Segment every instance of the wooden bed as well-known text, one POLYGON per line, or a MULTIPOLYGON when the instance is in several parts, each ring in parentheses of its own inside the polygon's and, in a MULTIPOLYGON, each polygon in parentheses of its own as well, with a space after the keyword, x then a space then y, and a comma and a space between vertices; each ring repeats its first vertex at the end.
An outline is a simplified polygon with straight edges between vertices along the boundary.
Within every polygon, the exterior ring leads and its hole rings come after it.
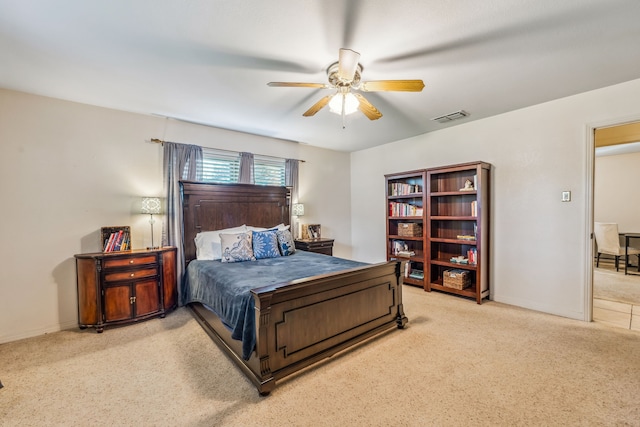
MULTIPOLYGON (((257 347, 248 361, 242 358, 242 342, 231 338, 231 333, 213 312, 198 303, 188 304, 198 322, 240 368, 256 386, 261 395, 267 395, 275 386, 277 381, 312 364, 391 328, 403 328, 407 321, 403 311, 401 263, 387 262, 292 281, 274 286, 259 287, 251 291, 255 307, 257 347)), ((212 184, 185 181, 181 183, 184 220, 185 264, 196 258, 194 236, 201 231, 219 230, 244 224, 261 227, 270 227, 280 223, 289 224, 290 198, 288 188, 239 184, 212 184)))

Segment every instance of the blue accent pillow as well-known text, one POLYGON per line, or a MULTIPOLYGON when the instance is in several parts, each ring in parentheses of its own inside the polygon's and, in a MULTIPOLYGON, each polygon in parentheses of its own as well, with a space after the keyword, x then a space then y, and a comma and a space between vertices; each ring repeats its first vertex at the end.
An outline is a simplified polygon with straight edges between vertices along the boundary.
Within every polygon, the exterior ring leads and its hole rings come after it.
POLYGON ((253 237, 253 253, 256 259, 274 258, 281 256, 278 244, 278 238, 277 240, 276 230, 268 230, 266 231, 252 231, 253 237))
POLYGON ((276 231, 278 242, 279 248, 282 256, 287 256, 292 254, 296 251, 291 232, 287 229, 283 230, 278 230, 276 231))

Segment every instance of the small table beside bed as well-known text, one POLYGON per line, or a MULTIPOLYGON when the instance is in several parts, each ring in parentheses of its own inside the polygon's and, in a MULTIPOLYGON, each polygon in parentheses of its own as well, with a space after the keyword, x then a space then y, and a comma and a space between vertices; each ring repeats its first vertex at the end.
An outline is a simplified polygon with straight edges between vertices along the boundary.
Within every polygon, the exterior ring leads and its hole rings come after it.
POLYGON ((403 311, 401 263, 396 261, 368 264, 295 249, 288 229, 290 201, 289 190, 285 187, 260 186, 245 184, 215 184, 181 181, 185 262, 187 266, 180 294, 181 304, 188 306, 201 326, 253 382, 261 395, 266 395, 274 388, 277 381, 310 365, 394 327, 403 328, 407 321, 403 311), (238 255, 229 248, 250 244, 244 240, 254 238, 255 253, 238 255), (275 236, 280 253, 264 250, 275 236), (213 254, 205 254, 205 248, 214 248, 213 254), (204 244, 203 235, 213 240, 204 244))

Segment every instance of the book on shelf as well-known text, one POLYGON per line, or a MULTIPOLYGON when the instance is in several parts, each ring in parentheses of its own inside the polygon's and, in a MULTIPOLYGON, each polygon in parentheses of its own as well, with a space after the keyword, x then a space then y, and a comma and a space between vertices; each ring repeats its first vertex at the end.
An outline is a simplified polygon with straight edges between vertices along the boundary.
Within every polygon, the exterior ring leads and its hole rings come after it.
POLYGON ((475 265, 477 264, 477 248, 470 248, 467 252, 467 254, 468 264, 475 265))
POLYGON ((392 254, 397 255, 402 251, 408 251, 408 246, 405 241, 401 240, 392 240, 391 247, 391 252, 392 254))
POLYGON ((409 250, 401 250, 403 251, 399 251, 395 254, 398 256, 404 257, 408 257, 415 256, 415 251, 409 250))
POLYGON ((471 216, 476 217, 477 215, 477 201, 472 201, 471 204, 471 216))
POLYGON ((422 280, 424 279, 424 274, 423 270, 416 269, 412 269, 408 277, 413 279, 422 280))
POLYGON ((456 238, 458 240, 476 241, 476 236, 474 235, 457 235, 456 238))

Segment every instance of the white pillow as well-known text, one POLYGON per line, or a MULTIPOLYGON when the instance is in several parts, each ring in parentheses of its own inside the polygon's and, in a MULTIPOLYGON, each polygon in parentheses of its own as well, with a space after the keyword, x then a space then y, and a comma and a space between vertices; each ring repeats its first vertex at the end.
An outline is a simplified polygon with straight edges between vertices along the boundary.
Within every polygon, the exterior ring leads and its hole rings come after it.
POLYGON ((290 225, 286 225, 286 226, 282 223, 275 226, 268 228, 251 226, 247 226, 247 230, 252 231, 261 232, 259 231, 276 230, 280 231, 284 230, 288 230, 290 227, 290 225))
POLYGON ((196 247, 196 256, 197 260, 214 260, 221 259, 222 254, 221 247, 220 233, 224 233, 227 234, 238 233, 247 231, 247 227, 243 224, 242 226, 219 230, 202 232, 197 234, 194 240, 196 247))
POLYGON ((271 229, 277 229, 279 231, 287 230, 290 229, 290 225, 286 225, 286 226, 282 223, 270 228, 271 229))

